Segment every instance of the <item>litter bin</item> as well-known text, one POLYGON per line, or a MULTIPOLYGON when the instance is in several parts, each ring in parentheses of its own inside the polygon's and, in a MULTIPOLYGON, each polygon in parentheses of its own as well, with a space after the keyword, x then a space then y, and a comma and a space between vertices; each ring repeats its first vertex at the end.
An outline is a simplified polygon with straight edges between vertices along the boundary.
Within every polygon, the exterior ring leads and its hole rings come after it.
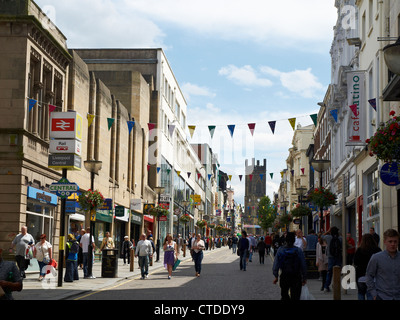
POLYGON ((319 277, 318 267, 316 265, 316 251, 314 250, 304 250, 304 254, 306 262, 307 270, 307 278, 310 279, 318 279, 319 277))
POLYGON ((104 249, 102 252, 102 269, 101 276, 105 278, 116 278, 118 275, 118 249, 104 249))

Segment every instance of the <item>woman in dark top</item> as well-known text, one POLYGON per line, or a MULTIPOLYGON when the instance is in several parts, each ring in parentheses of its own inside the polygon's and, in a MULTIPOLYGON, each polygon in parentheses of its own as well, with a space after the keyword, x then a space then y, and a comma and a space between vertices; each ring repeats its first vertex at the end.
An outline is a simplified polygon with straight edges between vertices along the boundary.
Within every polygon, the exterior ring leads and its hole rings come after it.
POLYGON ((377 246, 376 242, 371 234, 363 234, 361 242, 360 247, 356 250, 354 258, 354 264, 356 271, 356 276, 358 291, 358 300, 365 300, 365 296, 369 300, 373 300, 371 295, 367 292, 367 288, 365 280, 365 275, 367 266, 370 259, 372 255, 382 250, 377 246))

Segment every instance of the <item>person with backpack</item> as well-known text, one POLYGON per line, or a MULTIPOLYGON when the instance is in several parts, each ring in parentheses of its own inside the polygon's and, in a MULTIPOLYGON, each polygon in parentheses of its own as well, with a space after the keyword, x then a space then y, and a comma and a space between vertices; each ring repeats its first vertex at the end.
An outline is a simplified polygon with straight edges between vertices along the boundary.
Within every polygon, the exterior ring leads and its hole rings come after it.
POLYGON ((79 280, 78 269, 78 262, 79 244, 75 238, 73 234, 68 234, 68 240, 66 246, 66 270, 64 278, 64 282, 72 282, 75 280, 79 280))
POLYGON ((329 287, 331 283, 333 274, 333 266, 342 266, 342 238, 339 234, 339 229, 334 226, 329 230, 321 237, 325 240, 327 244, 328 266, 328 270, 324 290, 325 293, 330 292, 330 288, 329 287))
POLYGON ((281 295, 281 299, 285 301, 292 300, 300 300, 302 286, 306 284, 307 280, 306 278, 307 272, 305 257, 301 249, 295 246, 294 247, 295 235, 293 232, 288 232, 286 236, 286 244, 279 248, 275 257, 273 267, 273 274, 275 278, 273 282, 275 285, 278 281, 279 275, 279 270, 281 270, 280 279, 281 295))

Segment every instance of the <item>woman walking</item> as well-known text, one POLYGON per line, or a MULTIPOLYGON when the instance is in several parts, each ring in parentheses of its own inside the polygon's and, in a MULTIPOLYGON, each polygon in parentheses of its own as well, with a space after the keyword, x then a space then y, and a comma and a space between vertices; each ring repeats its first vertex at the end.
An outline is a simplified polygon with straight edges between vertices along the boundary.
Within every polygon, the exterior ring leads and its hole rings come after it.
POLYGON ((38 281, 42 281, 46 274, 45 266, 48 265, 52 258, 52 245, 47 241, 46 240, 46 234, 42 234, 40 237, 40 242, 37 243, 34 248, 34 252, 33 253, 35 258, 37 259, 39 266, 40 275, 38 281))
POLYGON ((205 247, 204 241, 202 240, 201 239, 201 235, 197 233, 197 237, 193 241, 192 249, 194 250, 193 257, 193 259, 195 263, 195 267, 196 277, 199 277, 201 272, 201 264, 203 257, 203 251, 205 247))
POLYGON ((374 300, 370 293, 367 292, 366 277, 365 278, 366 270, 367 266, 372 255, 382 250, 378 247, 374 238, 371 234, 363 234, 360 246, 356 251, 354 257, 354 264, 356 271, 356 279, 358 290, 358 300, 365 300, 366 297, 368 301, 369 300, 374 300))
POLYGON ((324 241, 320 235, 316 246, 316 266, 317 266, 321 276, 322 282, 321 292, 322 291, 323 291, 325 285, 328 267, 328 259, 326 249, 327 251, 327 245, 325 241, 325 239, 324 241))
POLYGON ((164 266, 168 271, 168 279, 171 279, 172 275, 172 271, 175 261, 175 254, 177 258, 179 254, 179 253, 177 249, 177 245, 175 241, 173 241, 171 234, 167 234, 163 244, 164 256, 164 266))

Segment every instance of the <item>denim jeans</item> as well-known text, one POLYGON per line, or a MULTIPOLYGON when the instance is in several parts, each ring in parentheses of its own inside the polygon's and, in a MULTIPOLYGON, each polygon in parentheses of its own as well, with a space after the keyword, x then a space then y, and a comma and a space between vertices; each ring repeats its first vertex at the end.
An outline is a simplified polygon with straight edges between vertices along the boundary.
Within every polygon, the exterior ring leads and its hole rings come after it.
POLYGON ((141 276, 144 277, 147 275, 148 275, 149 259, 150 258, 146 255, 147 256, 139 256, 139 265, 141 269, 141 276))
POLYGON ((361 282, 357 281, 358 293, 358 300, 373 300, 373 299, 372 295, 368 292, 367 291, 367 286, 365 282, 361 282))
POLYGON ((246 264, 247 254, 248 250, 241 250, 240 253, 240 270, 242 270, 242 268, 245 272, 246 270, 246 264))
POLYGON ((199 251, 198 253, 194 252, 193 259, 194 259, 195 267, 195 271, 200 274, 201 272, 201 264, 203 257, 203 251, 199 251))
POLYGON ((236 253, 237 248, 237 244, 232 244, 232 252, 235 253, 236 253))
POLYGON ((341 257, 337 258, 333 257, 328 257, 328 270, 325 285, 325 289, 329 289, 330 284, 331 284, 333 273, 333 267, 336 266, 341 266, 342 264, 342 259, 341 257))

